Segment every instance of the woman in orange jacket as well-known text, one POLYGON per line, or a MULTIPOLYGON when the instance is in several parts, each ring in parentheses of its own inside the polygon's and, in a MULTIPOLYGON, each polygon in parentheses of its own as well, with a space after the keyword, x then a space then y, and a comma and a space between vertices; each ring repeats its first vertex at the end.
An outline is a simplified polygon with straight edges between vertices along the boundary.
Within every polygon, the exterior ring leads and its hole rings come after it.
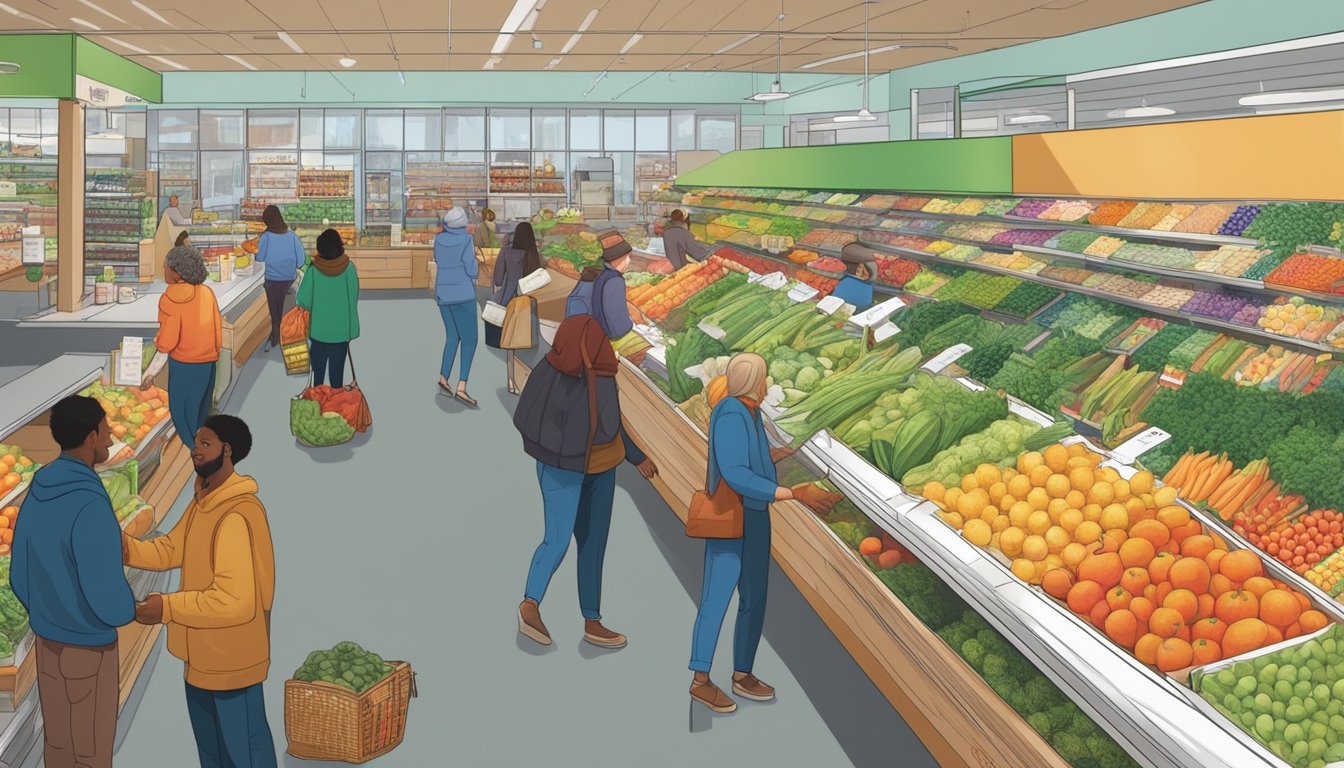
POLYGON ((222 345, 222 319, 215 294, 205 283, 208 274, 201 253, 192 246, 180 246, 170 250, 165 260, 165 279, 168 285, 159 302, 159 332, 155 339, 157 354, 146 375, 144 383, 148 387, 166 362, 170 372, 167 386, 170 415, 180 439, 189 450, 194 448, 196 432, 208 417, 213 401, 216 377, 216 367, 222 345))

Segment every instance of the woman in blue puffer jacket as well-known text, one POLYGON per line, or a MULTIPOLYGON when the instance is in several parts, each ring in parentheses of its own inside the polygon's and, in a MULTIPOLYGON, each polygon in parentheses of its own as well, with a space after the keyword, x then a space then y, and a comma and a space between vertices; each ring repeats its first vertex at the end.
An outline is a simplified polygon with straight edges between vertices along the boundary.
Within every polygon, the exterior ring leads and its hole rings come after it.
POLYGON ((470 407, 477 407, 477 402, 467 394, 467 383, 478 340, 475 282, 478 274, 478 268, 472 236, 467 231, 468 218, 464 209, 454 207, 443 216, 443 229, 435 238, 433 246, 434 259, 437 269, 435 292, 446 334, 438 385, 442 393, 454 397, 470 407), (461 353, 460 374, 456 390, 450 384, 451 369, 460 346, 461 353))

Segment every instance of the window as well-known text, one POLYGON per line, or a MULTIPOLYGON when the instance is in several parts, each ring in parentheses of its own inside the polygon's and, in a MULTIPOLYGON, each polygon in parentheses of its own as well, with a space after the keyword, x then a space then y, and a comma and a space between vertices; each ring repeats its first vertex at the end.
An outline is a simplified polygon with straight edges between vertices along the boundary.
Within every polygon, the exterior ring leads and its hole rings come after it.
POLYGON ((599 110, 570 110, 570 146, 571 150, 596 151, 601 150, 601 118, 599 110))
MULTIPOLYGON (((243 110, 204 110, 199 113, 200 127, 200 148, 204 150, 221 149, 244 149, 244 124, 245 118, 243 110)), ((163 141, 161 133, 159 141, 163 141)))
POLYGON ((231 209, 231 215, 236 215, 236 208, 240 199, 246 196, 244 159, 242 151, 201 151, 201 198, 203 207, 207 209, 231 209))
POLYGON ((652 111, 640 110, 636 116, 636 148, 642 152, 666 152, 669 148, 669 114, 664 111, 652 111))
POLYGON ((634 151, 634 115, 633 111, 613 110, 605 110, 604 115, 604 149, 609 153, 613 151, 634 151))
POLYGON ((489 111, 490 135, 490 148, 494 150, 511 149, 526 150, 531 148, 530 117, 528 110, 515 110, 493 109, 489 111))
POLYGON ((247 114, 248 120, 248 147, 256 149, 295 149, 298 145, 298 110, 249 110, 247 114))
MULTIPOLYGON (((160 147, 185 148, 195 149, 197 145, 197 112, 189 110, 165 110, 156 112, 158 143, 160 147)), ((36 112, 36 110, 12 110, 16 126, 19 124, 18 115, 24 112, 36 112)), ((16 127, 15 131, 22 133, 22 127, 16 127)))
POLYGON ((442 137, 442 114, 440 110, 407 110, 405 114, 405 149, 409 151, 437 151, 441 149, 442 137))
POLYGON ((301 111, 300 122, 300 148, 304 150, 322 150, 324 140, 323 125, 323 111, 319 109, 307 109, 301 111))
POLYGON ((562 110, 533 110, 533 146, 538 149, 547 150, 564 150, 566 146, 566 112, 562 110))
POLYGON ((360 110, 338 110, 331 109, 325 110, 324 117, 323 134, 324 138, 323 145, 326 149, 346 149, 357 150, 362 148, 361 141, 361 128, 362 115, 360 110))
POLYGON ((697 149, 696 140, 695 111, 672 111, 671 116, 671 137, 673 150, 693 150, 697 149))
POLYGON ((485 149, 485 127, 483 110, 446 110, 443 117, 445 137, 443 149, 451 151, 481 151, 485 149))
POLYGON ((366 129, 365 150, 401 150, 403 146, 403 118, 401 110, 366 110, 365 115, 365 123, 366 129))
POLYGON ((614 168, 613 188, 614 192, 614 204, 620 206, 634 205, 635 201, 634 166, 634 152, 609 152, 605 154, 613 160, 614 168))
POLYGON ((727 153, 735 150, 737 146, 737 131, 736 118, 732 116, 698 116, 699 148, 703 150, 716 150, 722 153, 727 153))

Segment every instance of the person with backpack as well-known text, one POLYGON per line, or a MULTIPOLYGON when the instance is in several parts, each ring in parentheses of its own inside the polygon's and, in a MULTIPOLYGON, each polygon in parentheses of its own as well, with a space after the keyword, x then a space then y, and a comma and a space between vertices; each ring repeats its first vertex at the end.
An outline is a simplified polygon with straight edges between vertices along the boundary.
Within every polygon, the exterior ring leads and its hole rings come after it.
POLYGON ((578 283, 568 297, 566 307, 566 319, 578 315, 590 315, 597 321, 609 340, 617 340, 630 333, 634 326, 623 275, 630 265, 632 249, 619 232, 612 230, 599 235, 599 241, 603 248, 602 257, 604 267, 589 267, 584 270, 578 283))

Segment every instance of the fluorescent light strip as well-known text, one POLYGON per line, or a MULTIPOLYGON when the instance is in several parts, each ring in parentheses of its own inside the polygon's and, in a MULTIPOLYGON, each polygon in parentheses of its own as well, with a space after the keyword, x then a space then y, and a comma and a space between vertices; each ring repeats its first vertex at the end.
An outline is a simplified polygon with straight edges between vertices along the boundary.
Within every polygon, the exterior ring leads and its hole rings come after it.
POLYGON ((99 27, 83 19, 76 17, 70 17, 70 21, 81 26, 97 31, 101 31, 99 27))
POLYGON ((497 36, 496 40, 491 49, 491 53, 497 55, 505 53, 511 42, 514 34, 508 33, 503 33, 497 36))
POLYGON ((1066 76, 1065 80, 1068 84, 1124 75, 1147 73, 1167 69, 1267 54, 1299 50, 1340 43, 1344 43, 1344 32, 1335 32, 1329 34, 1224 51, 1106 69, 1066 76))
POLYGON ((618 55, 624 55, 643 39, 643 35, 638 33, 632 35, 620 50, 618 55))
POLYGON ((177 62, 163 57, 151 55, 149 58, 153 59, 167 66, 180 70, 188 70, 189 68, 177 62))
POLYGON ((600 9, 592 9, 587 15, 582 23, 578 28, 576 32, 567 42, 561 50, 561 54, 568 54, 577 44, 598 15, 600 9))
POLYGON ((105 37, 104 39, 120 46, 135 53, 144 55, 148 55, 149 51, 114 37, 105 37))
POLYGON ((278 33, 279 39, 283 42, 295 53, 301 54, 306 53, 288 33, 282 31, 278 33))
POLYGON ((146 14, 163 24, 169 26, 174 26, 165 18, 156 11, 137 0, 131 0, 132 5, 146 14))
POLYGON ((547 65, 543 68, 547 70, 552 70, 556 68, 562 61, 564 57, 557 57, 549 61, 547 65))
POLYGON ((751 33, 734 42, 719 49, 714 52, 714 55, 721 55, 737 48, 758 37, 760 33, 751 33))
POLYGON ((240 57, 233 55, 225 54, 224 57, 252 71, 257 71, 257 67, 256 67, 240 57))
POLYGON ((496 56, 492 56, 485 64, 483 67, 484 70, 493 70, 495 66, 503 61, 502 57, 496 56))
MULTIPOLYGON (((864 51, 859 51, 853 53, 845 54, 801 65, 800 69, 810 69, 852 59, 864 57, 864 51)), ((867 52, 871 55, 888 52, 900 49, 905 46, 897 44, 874 49, 867 52)))
POLYGON ((89 0, 78 0, 84 5, 120 23, 125 24, 125 20, 115 15, 89 0))
POLYGON ((6 4, 0 3, 0 10, 2 10, 16 16, 20 15, 20 11, 6 4))
POLYGON ((1007 117, 1005 122, 1009 125, 1026 125, 1056 122, 1054 118, 1048 114, 1034 113, 1032 114, 1020 114, 1007 117))
POLYGON ((1296 91, 1265 92, 1248 95, 1240 98, 1238 102, 1240 106, 1272 106, 1328 102, 1344 100, 1344 89, 1331 89, 1296 91))
POLYGON ((1118 108, 1107 113, 1107 118, 1112 120, 1135 119, 1169 116, 1175 114, 1175 110, 1164 107, 1151 107, 1146 105, 1132 108, 1118 108))

